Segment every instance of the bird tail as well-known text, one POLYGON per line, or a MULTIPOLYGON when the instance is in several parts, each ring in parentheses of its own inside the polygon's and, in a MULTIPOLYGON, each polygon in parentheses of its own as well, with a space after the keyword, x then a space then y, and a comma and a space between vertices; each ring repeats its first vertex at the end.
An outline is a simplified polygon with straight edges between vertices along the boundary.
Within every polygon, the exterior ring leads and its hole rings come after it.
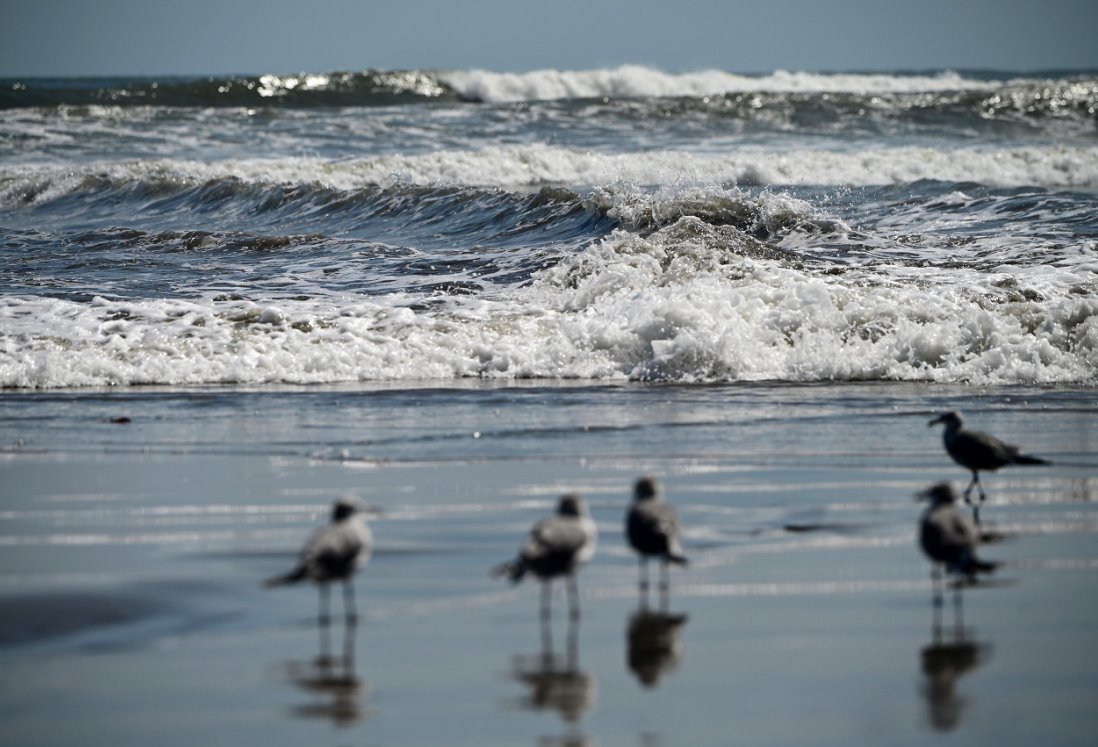
POLYGON ((966 572, 970 580, 974 580, 979 573, 993 573, 999 565, 999 563, 990 561, 986 561, 973 557, 967 565, 966 572))
POLYGON ((1012 463, 1016 465, 1051 465, 1050 461, 1037 457, 1026 455, 1018 455, 1013 458, 1012 463))
POLYGON ((667 557, 668 561, 683 566, 688 566, 689 562, 688 558, 684 556, 680 551, 676 553, 668 554, 667 557))
POLYGON ((263 585, 266 589, 296 583, 306 578, 307 572, 304 565, 300 565, 288 573, 272 577, 266 580, 263 585))
POLYGON ((520 582, 527 570, 526 564, 519 559, 500 564, 494 567, 491 572, 492 577, 506 577, 514 583, 520 582))

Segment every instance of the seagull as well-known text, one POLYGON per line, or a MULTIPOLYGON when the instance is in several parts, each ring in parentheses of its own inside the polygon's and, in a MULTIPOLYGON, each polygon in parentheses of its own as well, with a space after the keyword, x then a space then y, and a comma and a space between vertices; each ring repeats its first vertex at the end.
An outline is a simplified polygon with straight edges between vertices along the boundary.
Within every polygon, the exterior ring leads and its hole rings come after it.
POLYGON ((530 571, 542 582, 541 616, 543 621, 549 617, 550 585, 553 578, 565 575, 570 599, 571 618, 579 618, 578 594, 575 576, 576 571, 593 557, 597 542, 597 528, 582 497, 573 493, 560 498, 556 515, 539 521, 535 524, 515 559, 493 568, 493 575, 507 577, 516 584, 530 571))
POLYGON ((653 557, 661 559, 661 591, 666 595, 669 588, 669 563, 684 565, 688 562, 682 551, 678 519, 674 508, 664 500, 656 480, 650 477, 641 477, 634 486, 634 501, 626 516, 625 529, 629 544, 638 553, 640 565, 640 592, 646 594, 648 587, 648 558, 653 557))
POLYGON ((930 505, 921 519, 919 539, 922 550, 934 564, 934 574, 937 579, 939 565, 943 565, 948 573, 964 576, 968 581, 973 582, 979 573, 990 573, 997 567, 996 563, 981 560, 975 555, 980 539, 979 532, 974 522, 956 507, 956 495, 950 483, 939 483, 918 494, 918 499, 928 501, 930 505))
POLYGON ((344 607, 345 619, 351 623, 357 621, 352 580, 356 569, 368 561, 372 548, 372 535, 362 515, 363 507, 355 501, 340 499, 334 503, 329 524, 314 531, 300 553, 300 560, 296 567, 287 573, 268 579, 264 584, 268 588, 292 584, 305 580, 317 583, 320 594, 320 606, 319 619, 322 625, 328 624, 328 584, 334 581, 342 581, 344 586, 344 607))
POLYGON ((979 479, 979 471, 995 471, 1001 467, 1011 465, 1046 465, 1051 463, 1041 458, 1021 454, 1018 447, 1007 444, 988 434, 966 429, 961 415, 957 412, 948 412, 929 421, 928 425, 944 424, 943 442, 946 450, 954 461, 972 472, 972 479, 964 492, 965 502, 973 506, 974 519, 979 523, 979 506, 972 503, 970 496, 973 488, 978 489, 980 506, 987 499, 979 479))

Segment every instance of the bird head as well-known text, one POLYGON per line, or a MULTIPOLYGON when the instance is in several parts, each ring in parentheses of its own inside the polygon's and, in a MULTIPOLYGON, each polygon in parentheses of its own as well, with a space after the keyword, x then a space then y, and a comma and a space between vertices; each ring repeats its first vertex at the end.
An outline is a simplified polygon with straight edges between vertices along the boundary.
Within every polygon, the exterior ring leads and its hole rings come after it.
POLYGON ((933 426, 939 424, 943 424, 948 428, 960 428, 963 423, 961 415, 955 411, 950 411, 936 417, 928 422, 928 426, 933 426))
POLYGON ((952 484, 948 482, 940 482, 916 494, 916 500, 921 501, 927 501, 933 506, 953 503, 957 499, 952 484))
POLYGON ((334 502, 332 509, 331 517, 332 523, 343 521, 349 518, 355 514, 363 511, 363 506, 353 499, 345 498, 340 498, 334 502))
POLYGON ((634 487, 634 498, 638 501, 655 498, 659 493, 659 485, 655 478, 646 476, 637 480, 634 487))
POLYGON ((580 516, 586 512, 586 508, 584 500, 579 494, 568 494, 561 497, 558 506, 558 515, 565 516, 572 516, 576 517, 580 516))

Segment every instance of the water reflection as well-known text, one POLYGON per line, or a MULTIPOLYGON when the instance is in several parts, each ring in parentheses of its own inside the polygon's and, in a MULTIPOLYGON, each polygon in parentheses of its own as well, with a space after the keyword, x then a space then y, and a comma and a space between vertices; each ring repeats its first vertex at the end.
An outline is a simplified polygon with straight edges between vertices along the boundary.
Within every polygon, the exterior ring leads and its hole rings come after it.
POLYGON ((366 719, 365 697, 368 687, 366 682, 356 674, 356 650, 357 624, 349 619, 344 627, 343 649, 338 656, 332 655, 329 646, 328 624, 321 624, 320 653, 310 662, 290 662, 285 669, 290 680, 313 698, 310 702, 294 707, 291 712, 298 718, 330 720, 334 725, 346 727, 366 719))
POLYGON ((533 711, 554 711, 570 726, 570 732, 560 737, 546 737, 539 740, 539 744, 552 745, 588 745, 590 739, 580 732, 578 727, 585 713, 593 706, 597 689, 594 677, 582 669, 579 663, 578 646, 579 619, 574 617, 569 620, 566 646, 563 655, 554 651, 548 621, 542 620, 542 651, 532 656, 515 656, 512 661, 511 677, 527 689, 526 695, 518 701, 521 707, 533 711))
POLYGON ((643 686, 649 688, 656 687, 664 675, 676 669, 683 656, 682 631, 688 619, 687 614, 675 614, 664 611, 651 611, 642 605, 630 618, 627 630, 627 660, 629 668, 643 686))
POLYGON ((950 637, 950 639, 935 638, 921 650, 921 669, 924 677, 922 694, 926 702, 928 720, 934 729, 940 731, 951 731, 959 725, 966 710, 970 704, 970 699, 956 693, 956 682, 964 675, 986 662, 990 655, 991 645, 963 638, 959 639, 950 637))
POLYGON ((935 574, 933 585, 931 642, 921 650, 920 660, 923 677, 922 694, 926 701, 928 721, 936 731, 951 731, 958 726, 970 700, 956 693, 956 685, 959 678, 984 663, 990 654, 990 645, 975 640, 974 633, 965 629, 963 611, 963 595, 965 583, 959 579, 952 583, 953 620, 950 629, 943 626, 943 610, 946 605, 942 579, 935 574))

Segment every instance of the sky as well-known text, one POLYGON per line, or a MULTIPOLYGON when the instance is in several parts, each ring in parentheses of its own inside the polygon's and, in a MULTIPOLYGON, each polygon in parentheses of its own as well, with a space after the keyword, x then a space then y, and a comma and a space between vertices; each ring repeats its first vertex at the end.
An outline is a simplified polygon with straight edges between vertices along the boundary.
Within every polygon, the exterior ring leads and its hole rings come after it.
POLYGON ((584 70, 638 63, 670 72, 716 69, 744 73, 783 70, 816 72, 975 69, 1021 72, 1098 68, 1098 0, 725 0, 298 0, 0 0, 0 77, 242 74, 347 71, 370 69, 484 69, 513 73, 539 69, 584 70))

